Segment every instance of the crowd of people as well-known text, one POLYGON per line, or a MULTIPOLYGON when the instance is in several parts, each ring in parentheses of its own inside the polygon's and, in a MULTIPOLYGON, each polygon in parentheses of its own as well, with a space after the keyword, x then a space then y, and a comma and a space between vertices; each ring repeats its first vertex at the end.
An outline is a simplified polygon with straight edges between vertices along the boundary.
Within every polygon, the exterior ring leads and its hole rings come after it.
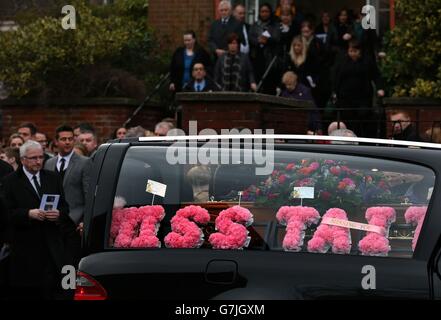
MULTIPOLYGON (((220 18, 212 23, 209 33, 207 50, 198 43, 195 32, 190 30, 183 33, 183 46, 178 48, 174 53, 170 66, 171 79, 170 90, 174 92, 196 92, 219 91, 257 92, 285 97, 311 101, 316 108, 324 109, 331 104, 337 110, 341 110, 338 119, 344 121, 359 135, 372 138, 376 133, 371 122, 371 109, 375 95, 381 97, 385 95, 377 63, 384 55, 379 49, 379 42, 375 29, 364 30, 360 24, 364 14, 345 9, 341 9, 333 20, 329 12, 322 12, 318 24, 310 17, 299 11, 292 0, 280 0, 276 9, 267 3, 260 5, 258 19, 251 25, 245 21, 247 9, 244 5, 238 4, 233 7, 230 1, 224 0, 219 3, 218 10, 220 18)), ((310 116, 308 131, 315 133, 323 133, 322 124, 316 113, 310 116)))
MULTIPOLYGON (((92 164, 99 142, 96 131, 89 123, 81 123, 75 127, 60 125, 53 134, 53 140, 48 139, 49 133, 40 132, 33 123, 22 123, 0 150, 0 216, 0 299, 65 299, 72 298, 73 291, 61 288, 62 267, 66 265, 77 265, 81 256, 81 235, 83 228, 83 217, 92 164), (59 195, 58 206, 49 208, 42 207, 45 196, 59 195)), ((175 127, 174 119, 164 118, 151 132, 140 126, 129 128, 119 127, 109 139, 122 139, 127 137, 164 136, 175 127)))

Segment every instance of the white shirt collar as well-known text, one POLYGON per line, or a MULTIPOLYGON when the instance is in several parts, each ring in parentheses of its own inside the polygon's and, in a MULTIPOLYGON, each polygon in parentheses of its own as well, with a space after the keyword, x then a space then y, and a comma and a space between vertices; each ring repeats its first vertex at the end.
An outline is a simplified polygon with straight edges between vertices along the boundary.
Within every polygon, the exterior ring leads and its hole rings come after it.
MULTIPOLYGON (((34 175, 34 174, 33 174, 26 170, 26 169, 23 165, 23 170, 26 176, 31 182, 32 186, 33 185, 33 181, 32 179, 34 175)), ((37 180, 40 184, 41 186, 40 177, 40 171, 35 174, 36 178, 37 176, 37 180)))
POLYGON ((59 153, 57 163, 57 169, 59 169, 61 164, 61 159, 64 158, 65 160, 65 168, 67 168, 71 159, 72 155, 73 157, 74 150, 72 150, 71 153, 65 156, 61 156, 59 153))

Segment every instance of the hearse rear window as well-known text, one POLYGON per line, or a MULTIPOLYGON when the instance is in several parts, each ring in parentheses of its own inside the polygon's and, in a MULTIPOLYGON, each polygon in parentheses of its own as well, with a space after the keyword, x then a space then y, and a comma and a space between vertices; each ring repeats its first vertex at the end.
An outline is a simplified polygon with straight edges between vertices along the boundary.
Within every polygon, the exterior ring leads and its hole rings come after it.
POLYGON ((207 157, 201 157, 201 149, 186 147, 178 148, 180 161, 175 157, 170 157, 166 147, 136 147, 129 148, 123 162, 114 199, 113 214, 109 220, 108 247, 114 249, 170 249, 191 248, 197 250, 264 250, 283 251, 287 254, 302 252, 411 258, 417 245, 435 182, 434 172, 423 166, 401 162, 364 157, 284 151, 276 151, 265 162, 253 163, 243 150, 233 156, 230 149, 220 150, 203 150, 205 155, 230 155, 220 161, 206 161, 207 157))

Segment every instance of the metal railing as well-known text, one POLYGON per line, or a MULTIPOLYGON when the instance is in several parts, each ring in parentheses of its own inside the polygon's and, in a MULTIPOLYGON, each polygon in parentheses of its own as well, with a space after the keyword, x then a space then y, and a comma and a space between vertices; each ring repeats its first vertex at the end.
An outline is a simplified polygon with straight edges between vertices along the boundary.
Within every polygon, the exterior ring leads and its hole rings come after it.
POLYGON ((133 119, 144 107, 160 90, 166 82, 170 77, 170 72, 161 77, 160 79, 153 90, 144 100, 134 111, 130 117, 126 120, 122 126, 125 127, 130 123, 133 119))

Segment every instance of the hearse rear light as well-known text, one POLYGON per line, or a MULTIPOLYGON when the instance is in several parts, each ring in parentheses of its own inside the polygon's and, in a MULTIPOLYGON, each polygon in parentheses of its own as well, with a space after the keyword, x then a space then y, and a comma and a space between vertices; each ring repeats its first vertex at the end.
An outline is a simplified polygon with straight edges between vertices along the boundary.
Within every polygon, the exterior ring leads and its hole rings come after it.
POLYGON ((89 275, 78 271, 76 282, 76 289, 75 293, 74 300, 81 301, 90 300, 88 301, 107 300, 107 293, 105 289, 94 279, 89 275))

